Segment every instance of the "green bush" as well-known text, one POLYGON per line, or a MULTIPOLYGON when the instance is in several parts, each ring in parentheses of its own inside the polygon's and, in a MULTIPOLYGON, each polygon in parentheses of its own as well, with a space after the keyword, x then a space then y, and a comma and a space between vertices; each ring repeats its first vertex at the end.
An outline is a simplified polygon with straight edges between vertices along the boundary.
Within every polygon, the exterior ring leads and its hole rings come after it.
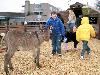
POLYGON ((88 15, 90 14, 90 10, 87 6, 83 6, 82 9, 83 16, 88 15))

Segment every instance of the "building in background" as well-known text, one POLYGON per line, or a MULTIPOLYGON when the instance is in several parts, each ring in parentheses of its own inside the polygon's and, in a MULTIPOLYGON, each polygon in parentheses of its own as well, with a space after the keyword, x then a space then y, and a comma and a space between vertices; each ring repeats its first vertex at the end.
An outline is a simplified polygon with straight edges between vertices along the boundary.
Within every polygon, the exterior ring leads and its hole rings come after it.
POLYGON ((33 3, 35 4, 30 4, 30 1, 28 0, 26 0, 25 3, 24 7, 23 5, 25 14, 25 20, 28 22, 34 23, 39 22, 45 22, 50 16, 51 11, 57 11, 58 13, 59 9, 47 3, 43 3, 37 4, 33 3))
POLYGON ((0 12, 0 25, 6 25, 4 24, 11 25, 20 25, 24 24, 25 18, 25 14, 24 13, 20 13, 8 12, 0 12))
POLYGON ((24 7, 23 5, 24 9, 24 13, 19 12, 21 13, 15 12, 0 12, 0 25, 5 25, 3 24, 12 25, 24 24, 24 22, 27 22, 27 24, 34 25, 41 24, 39 23, 45 24, 47 19, 50 17, 50 13, 53 11, 55 11, 59 12, 60 9, 51 5, 47 3, 43 3, 37 4, 33 3, 35 4, 30 4, 30 1, 28 0, 26 0, 25 3, 24 7))

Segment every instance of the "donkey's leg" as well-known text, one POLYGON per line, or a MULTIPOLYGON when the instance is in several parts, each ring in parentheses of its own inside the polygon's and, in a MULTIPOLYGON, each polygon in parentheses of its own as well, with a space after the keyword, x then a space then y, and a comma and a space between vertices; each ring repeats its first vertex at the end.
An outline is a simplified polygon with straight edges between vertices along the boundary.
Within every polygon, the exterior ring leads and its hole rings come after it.
POLYGON ((7 52, 4 57, 4 70, 6 73, 6 75, 9 75, 8 67, 9 57, 8 58, 9 54, 7 52))
POLYGON ((33 60, 35 67, 34 65, 34 69, 36 69, 36 55, 37 57, 36 53, 37 55, 36 50, 37 52, 36 47, 33 51, 33 60))
POLYGON ((15 50, 9 49, 8 49, 7 53, 5 55, 4 65, 4 69, 6 73, 6 75, 9 75, 9 71, 8 68, 12 69, 13 69, 12 62, 11 64, 11 59, 15 52, 15 50), (9 66, 10 67, 8 67, 8 66, 9 66))
POLYGON ((40 68, 39 61, 40 49, 41 48, 35 48, 35 50, 33 54, 34 62, 36 64, 35 68, 37 66, 39 68, 40 68))
POLYGON ((11 53, 9 57, 10 57, 9 64, 9 69, 13 71, 13 69, 14 69, 12 65, 11 58, 12 58, 14 54, 17 49, 13 49, 12 51, 11 49, 11 53))
POLYGON ((1 44, 1 48, 3 46, 4 36, 1 38, 1 43, 0 41, 1 44))
POLYGON ((37 50, 36 55, 36 65, 39 69, 40 68, 39 61, 40 49, 40 48, 35 49, 37 50))
POLYGON ((11 62, 11 58, 12 58, 15 52, 16 50, 17 52, 17 46, 13 46, 13 47, 14 48, 10 49, 9 54, 9 58, 10 58, 9 62, 8 66, 9 64, 9 69, 13 71, 13 67, 11 62))

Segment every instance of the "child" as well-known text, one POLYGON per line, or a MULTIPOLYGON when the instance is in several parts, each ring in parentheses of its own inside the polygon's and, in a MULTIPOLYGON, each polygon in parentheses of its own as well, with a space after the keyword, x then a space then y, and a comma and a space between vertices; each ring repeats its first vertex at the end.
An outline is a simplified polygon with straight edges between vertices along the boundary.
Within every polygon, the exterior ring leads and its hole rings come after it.
MULTIPOLYGON (((66 35, 67 39, 66 43, 68 43, 68 42, 73 41, 74 43, 74 49, 77 50, 77 46, 78 42, 76 39, 76 27, 75 23, 76 21, 76 17, 73 11, 71 10, 69 10, 69 15, 68 20, 69 18, 68 24, 66 28, 66 35)), ((66 44, 65 49, 66 50, 68 51, 67 44, 66 44)))
POLYGON ((66 35, 65 34, 65 31, 64 26, 61 20, 57 17, 57 14, 54 10, 52 13, 51 11, 51 16, 47 21, 45 26, 46 30, 48 27, 51 27, 52 31, 52 46, 53 50, 52 51, 52 55, 55 55, 57 53, 60 57, 61 55, 61 40, 62 36, 66 35))
POLYGON ((81 59, 84 59, 84 55, 86 51, 87 51, 87 52, 89 55, 91 50, 88 45, 88 40, 89 42, 90 37, 95 37, 95 32, 92 26, 92 25, 89 24, 89 20, 88 17, 83 17, 81 23, 81 24, 78 28, 76 32, 76 37, 77 41, 82 41, 83 43, 83 48, 81 54, 81 59))
MULTIPOLYGON (((76 26, 74 26, 71 31, 66 33, 67 39, 66 43, 67 43, 73 41, 74 43, 74 50, 78 50, 77 47, 78 41, 76 39, 76 30, 77 30, 76 26)), ((67 44, 66 44, 65 49, 66 50, 68 51, 69 50, 67 44)))

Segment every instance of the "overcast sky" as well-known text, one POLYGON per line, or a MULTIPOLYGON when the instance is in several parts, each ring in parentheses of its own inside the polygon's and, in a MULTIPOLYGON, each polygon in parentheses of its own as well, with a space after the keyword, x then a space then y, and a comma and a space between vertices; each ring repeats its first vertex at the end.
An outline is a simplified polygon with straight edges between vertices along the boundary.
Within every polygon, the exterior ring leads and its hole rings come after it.
MULTIPOLYGON (((68 4, 70 5, 76 2, 78 2, 86 4, 86 1, 88 1, 90 6, 94 6, 94 4, 96 0, 29 0, 31 4, 37 3, 35 4, 44 3, 49 3, 54 6, 58 7, 64 10, 65 10, 69 7, 68 4), (69 1, 70 1, 70 2, 69 3, 69 1)), ((21 6, 25 4, 25 0, 0 0, 0 12, 21 12, 21 11, 25 9, 21 6)))

